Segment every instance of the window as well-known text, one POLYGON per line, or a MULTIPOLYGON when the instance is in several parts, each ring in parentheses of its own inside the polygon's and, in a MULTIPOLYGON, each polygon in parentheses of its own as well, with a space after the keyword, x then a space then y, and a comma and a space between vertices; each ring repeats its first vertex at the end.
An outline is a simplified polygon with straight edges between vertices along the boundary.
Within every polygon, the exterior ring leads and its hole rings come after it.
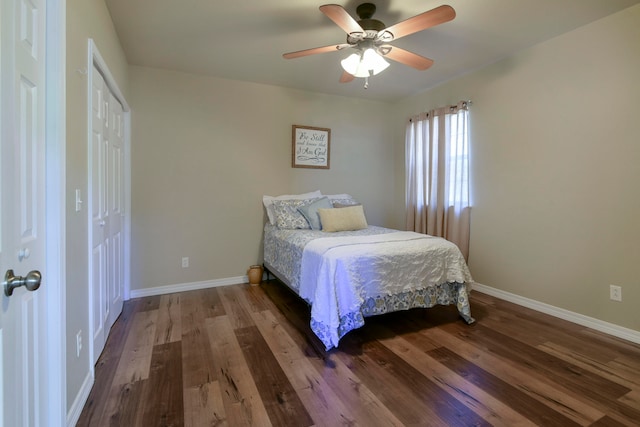
POLYGON ((468 102, 461 102, 456 106, 440 108, 412 117, 407 124, 406 141, 406 187, 407 229, 446 238, 458 244, 466 258, 468 250, 470 195, 470 162, 468 102))

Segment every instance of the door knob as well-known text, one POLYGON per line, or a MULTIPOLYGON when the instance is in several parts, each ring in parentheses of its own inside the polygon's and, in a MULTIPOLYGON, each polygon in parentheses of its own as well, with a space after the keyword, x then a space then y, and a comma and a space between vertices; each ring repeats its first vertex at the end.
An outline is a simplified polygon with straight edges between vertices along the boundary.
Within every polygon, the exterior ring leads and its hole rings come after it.
POLYGON ((14 289, 21 286, 25 286, 28 291, 33 291, 37 290, 40 286, 41 282, 41 274, 39 271, 35 270, 29 272, 26 277, 18 276, 14 276, 14 272, 11 269, 6 272, 3 283, 4 287, 4 291, 6 296, 11 296, 14 289))

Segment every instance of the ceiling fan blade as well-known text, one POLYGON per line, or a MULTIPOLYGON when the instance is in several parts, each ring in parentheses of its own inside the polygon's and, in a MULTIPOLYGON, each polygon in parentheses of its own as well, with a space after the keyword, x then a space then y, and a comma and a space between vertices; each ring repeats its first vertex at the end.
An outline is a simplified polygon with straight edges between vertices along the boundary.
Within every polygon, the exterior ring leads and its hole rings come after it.
POLYGON ((340 83, 347 83, 353 81, 355 77, 351 74, 345 71, 344 70, 340 78, 340 83))
POLYGON ((353 46, 349 44, 341 44, 339 45, 331 45, 327 46, 308 49, 283 54, 284 59, 292 59, 311 55, 342 50, 353 46))
POLYGON ((380 46, 380 50, 384 57, 401 63, 419 70, 425 70, 433 65, 434 61, 430 59, 391 45, 380 46))
POLYGON ((390 32, 393 36, 393 40, 396 40, 400 38, 426 29, 455 19, 456 13, 455 11, 451 6, 443 5, 400 22, 385 29, 380 32, 381 35, 390 32))
POLYGON ((350 16, 342 6, 335 4, 327 4, 319 7, 320 11, 322 12, 348 34, 355 33, 365 33, 362 28, 354 18, 350 16))

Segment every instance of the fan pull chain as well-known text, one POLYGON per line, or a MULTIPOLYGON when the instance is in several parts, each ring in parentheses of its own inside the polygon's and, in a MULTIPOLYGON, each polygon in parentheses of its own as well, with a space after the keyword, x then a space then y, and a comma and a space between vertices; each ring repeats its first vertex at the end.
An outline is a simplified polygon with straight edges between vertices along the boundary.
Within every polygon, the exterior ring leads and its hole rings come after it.
POLYGON ((368 89, 369 86, 368 77, 365 77, 364 89, 368 89))

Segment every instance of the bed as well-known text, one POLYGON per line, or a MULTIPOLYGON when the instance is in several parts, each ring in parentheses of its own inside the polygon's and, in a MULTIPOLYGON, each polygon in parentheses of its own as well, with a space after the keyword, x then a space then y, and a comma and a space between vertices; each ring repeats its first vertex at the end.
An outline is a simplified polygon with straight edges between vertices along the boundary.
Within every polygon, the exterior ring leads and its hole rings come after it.
POLYGON ((468 323, 473 323, 468 297, 472 279, 465 260, 456 245, 444 239, 413 232, 402 231, 366 224, 362 207, 348 195, 324 196, 308 192, 305 199, 286 199, 282 202, 266 203, 267 213, 272 214, 264 227, 264 267, 311 305, 311 328, 328 350, 338 346, 340 338, 350 331, 363 326, 365 317, 414 308, 428 308, 437 305, 455 305, 461 317, 468 323), (345 216, 351 210, 355 211, 360 222, 355 227, 347 225, 329 233, 322 225, 333 226, 327 214, 345 216), (288 218, 289 224, 279 220, 283 216, 288 218), (325 206, 314 210, 314 205, 325 206), (295 214, 300 212, 302 220, 295 214))

